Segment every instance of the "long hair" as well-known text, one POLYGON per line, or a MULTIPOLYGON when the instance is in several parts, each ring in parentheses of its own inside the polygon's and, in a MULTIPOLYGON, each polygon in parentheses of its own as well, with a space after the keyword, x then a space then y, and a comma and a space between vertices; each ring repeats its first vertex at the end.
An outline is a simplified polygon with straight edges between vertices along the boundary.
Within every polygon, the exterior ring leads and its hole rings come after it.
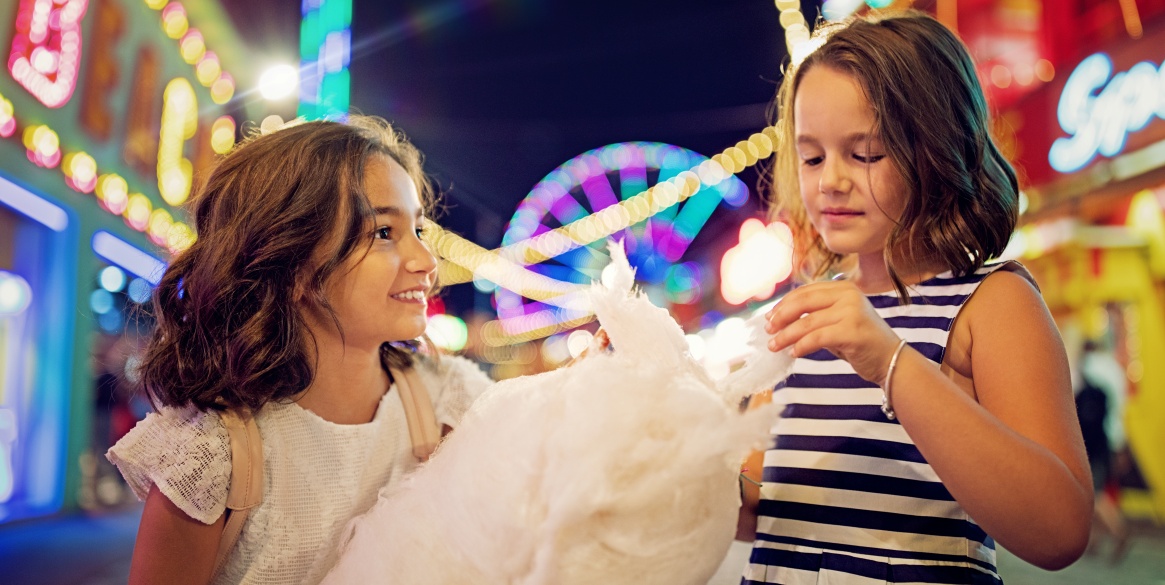
MULTIPOLYGON (((152 308, 156 326, 145 347, 140 372, 142 386, 155 406, 194 406, 201 410, 247 408, 254 412, 272 400, 292 397, 306 389, 313 380, 314 340, 299 307, 307 302, 323 309, 338 328, 340 323, 325 294, 326 283, 348 258, 372 245, 365 235, 374 213, 363 189, 364 169, 370 156, 385 155, 399 163, 417 184, 425 210, 433 206, 433 188, 423 172, 420 152, 382 118, 353 116, 347 122, 317 121, 300 123, 244 140, 218 163, 190 203, 198 239, 174 259, 154 292, 152 308)), ((409 367, 416 340, 403 347, 382 345, 382 366, 409 367)))
POLYGON ((901 258, 936 260, 959 276, 969 274, 1003 252, 1018 219, 1018 184, 1015 172, 989 135, 989 111, 971 57, 962 42, 940 22, 922 12, 908 11, 887 16, 857 17, 840 23, 819 25, 812 40, 821 45, 788 71, 778 93, 778 135, 782 138, 773 171, 772 216, 790 223, 797 238, 798 272, 803 279, 818 279, 839 268, 847 259, 829 250, 809 221, 800 194, 797 153, 793 148, 794 98, 805 73, 814 67, 828 67, 854 77, 874 110, 876 129, 898 174, 908 189, 905 208, 884 245, 887 268, 901 299, 909 299, 894 262, 901 258))

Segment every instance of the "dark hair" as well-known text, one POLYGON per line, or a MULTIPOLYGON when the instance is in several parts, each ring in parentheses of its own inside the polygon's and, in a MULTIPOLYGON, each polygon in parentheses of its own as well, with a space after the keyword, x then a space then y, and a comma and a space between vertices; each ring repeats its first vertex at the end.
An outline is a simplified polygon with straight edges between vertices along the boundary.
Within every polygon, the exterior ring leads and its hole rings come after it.
MULTIPOLYGON (((363 190, 364 169, 371 156, 388 156, 402 166, 417 184, 425 210, 431 209, 434 197, 431 185, 423 172, 420 152, 382 118, 353 116, 346 123, 319 121, 297 123, 244 140, 218 163, 190 204, 198 239, 171 262, 153 295, 153 313, 157 324, 146 346, 139 371, 143 388, 155 406, 194 406, 202 410, 247 408, 254 412, 270 401, 292 397, 309 387, 314 373, 309 343, 316 343, 298 306, 306 301, 324 309, 338 328, 339 322, 325 295, 325 285, 346 259, 372 245, 366 234, 375 214, 363 190)), ((382 345, 382 366, 409 367, 419 342, 412 342, 403 347, 382 345)))
POLYGON ((911 10, 890 15, 856 17, 840 23, 821 23, 809 42, 821 45, 789 69, 778 93, 778 135, 782 137, 773 176, 773 215, 790 223, 797 237, 798 267, 802 278, 822 278, 846 259, 828 249, 808 220, 801 200, 793 138, 793 103, 798 86, 808 70, 819 65, 853 76, 874 110, 876 129, 896 170, 910 190, 900 219, 887 238, 885 253, 889 273, 902 299, 909 298, 894 266, 895 257, 923 258, 941 263, 959 275, 969 274, 1003 252, 1018 219, 1018 185, 1015 171, 995 145, 989 133, 989 110, 966 46, 948 29, 928 14, 911 10))

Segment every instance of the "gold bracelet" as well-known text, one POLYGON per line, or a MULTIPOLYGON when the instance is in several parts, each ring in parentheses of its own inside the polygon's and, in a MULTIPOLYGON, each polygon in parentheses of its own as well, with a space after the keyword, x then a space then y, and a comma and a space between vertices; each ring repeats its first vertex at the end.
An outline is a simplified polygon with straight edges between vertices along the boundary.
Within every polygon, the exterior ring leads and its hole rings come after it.
POLYGON ((900 355, 907 342, 905 339, 901 339, 896 348, 891 358, 883 386, 883 397, 881 409, 885 416, 890 420, 894 420, 896 417, 891 401, 891 379, 900 355))

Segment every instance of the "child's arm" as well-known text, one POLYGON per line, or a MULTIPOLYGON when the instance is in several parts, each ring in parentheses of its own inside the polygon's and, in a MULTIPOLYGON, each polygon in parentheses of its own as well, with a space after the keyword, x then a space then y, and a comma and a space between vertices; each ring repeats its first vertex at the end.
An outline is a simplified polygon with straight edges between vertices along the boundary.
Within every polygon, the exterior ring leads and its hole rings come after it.
POLYGON ((741 541, 750 542, 755 540, 757 525, 757 510, 760 498, 760 486, 763 476, 764 451, 752 451, 746 461, 741 471, 744 476, 738 480, 741 485, 741 505, 738 515, 738 521, 735 539, 741 541))
MULTIPOLYGON (((764 457, 765 451, 760 450, 751 452, 743 464, 741 473, 743 477, 738 480, 741 485, 741 505, 738 515, 738 524, 735 540, 750 542, 755 541, 757 525, 757 511, 760 499, 760 487, 763 480, 764 457)), ((752 409, 772 402, 773 392, 771 390, 753 394, 748 400, 747 408, 752 409)))
MULTIPOLYGON (((1092 508, 1092 488, 1073 404, 1065 352, 1053 322, 1037 291, 1023 277, 1003 271, 986 279, 959 316, 969 327, 970 364, 975 398, 926 358, 909 347, 902 352, 892 379, 892 402, 898 419, 953 496, 987 533, 1019 557, 1046 569, 1061 569, 1077 559, 1087 544, 1092 508)), ((796 356, 825 348, 849 361, 860 376, 881 385, 898 338, 851 282, 831 282, 805 286, 791 293, 773 309, 769 332, 778 331, 770 345, 775 351, 794 344, 796 356)))
POLYGON ((162 583, 181 585, 210 583, 218 546, 224 529, 225 514, 209 525, 195 520, 182 511, 154 486, 147 497, 132 557, 129 585, 144 585, 162 583))

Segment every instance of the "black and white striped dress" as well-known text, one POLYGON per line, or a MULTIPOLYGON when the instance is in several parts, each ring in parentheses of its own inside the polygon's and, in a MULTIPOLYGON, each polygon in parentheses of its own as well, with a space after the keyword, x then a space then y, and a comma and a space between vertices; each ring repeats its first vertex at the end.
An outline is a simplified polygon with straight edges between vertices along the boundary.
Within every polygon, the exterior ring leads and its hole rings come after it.
MULTIPOLYGON (((995 567, 995 543, 967 514, 946 489, 897 420, 888 420, 881 411, 882 390, 857 375, 848 363, 823 350, 796 360, 791 377, 776 387, 772 400, 786 405, 773 429, 775 447, 765 453, 756 541, 741 583, 819 584, 880 584, 885 583, 1002 584, 995 567)), ((867 296, 877 312, 911 347, 936 363, 942 362, 952 323, 959 311, 984 278, 1002 265, 1026 273, 1015 263, 989 265, 966 277, 953 277, 949 271, 910 288, 912 304, 900 307, 896 293, 867 296)))

